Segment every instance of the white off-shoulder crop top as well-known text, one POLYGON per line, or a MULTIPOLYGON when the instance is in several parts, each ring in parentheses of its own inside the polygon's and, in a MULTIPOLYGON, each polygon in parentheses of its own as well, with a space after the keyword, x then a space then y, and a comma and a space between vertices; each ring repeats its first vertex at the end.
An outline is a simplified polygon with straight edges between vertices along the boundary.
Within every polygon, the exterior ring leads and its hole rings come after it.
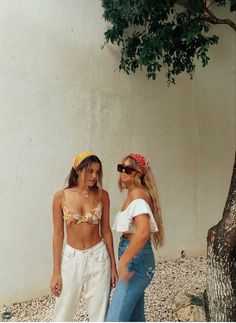
POLYGON ((147 214, 149 215, 150 223, 150 231, 153 232, 157 232, 158 228, 154 218, 154 216, 149 205, 148 204, 144 199, 139 198, 134 200, 128 205, 126 209, 117 213, 115 219, 112 229, 113 230, 119 232, 123 232, 132 233, 136 230, 135 229, 133 222, 133 217, 143 214, 147 214))

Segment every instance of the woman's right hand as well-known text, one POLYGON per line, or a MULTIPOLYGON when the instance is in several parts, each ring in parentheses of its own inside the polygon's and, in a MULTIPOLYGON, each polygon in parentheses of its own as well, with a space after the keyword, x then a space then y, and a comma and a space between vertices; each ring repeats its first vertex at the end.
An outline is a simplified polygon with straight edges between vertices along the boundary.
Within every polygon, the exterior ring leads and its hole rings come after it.
POLYGON ((61 293, 62 287, 62 279, 61 274, 55 273, 53 273, 50 283, 50 287, 52 294, 56 296, 57 297, 59 297, 61 293))
POLYGON ((122 261, 122 260, 121 258, 118 264, 118 269, 119 279, 123 281, 124 282, 128 282, 132 277, 134 273, 129 271, 128 270, 128 265, 122 261))

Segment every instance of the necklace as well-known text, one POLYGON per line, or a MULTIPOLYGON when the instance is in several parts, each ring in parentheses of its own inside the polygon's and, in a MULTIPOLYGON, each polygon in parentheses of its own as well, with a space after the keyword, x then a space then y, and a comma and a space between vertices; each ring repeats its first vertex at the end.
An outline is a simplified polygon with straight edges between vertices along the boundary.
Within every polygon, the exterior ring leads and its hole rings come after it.
POLYGON ((82 195, 86 198, 90 197, 89 196, 89 191, 88 191, 85 193, 76 189, 72 189, 82 195))
POLYGON ((85 193, 80 192, 80 194, 84 196, 86 198, 90 197, 89 196, 89 193, 88 192, 84 194, 85 193))

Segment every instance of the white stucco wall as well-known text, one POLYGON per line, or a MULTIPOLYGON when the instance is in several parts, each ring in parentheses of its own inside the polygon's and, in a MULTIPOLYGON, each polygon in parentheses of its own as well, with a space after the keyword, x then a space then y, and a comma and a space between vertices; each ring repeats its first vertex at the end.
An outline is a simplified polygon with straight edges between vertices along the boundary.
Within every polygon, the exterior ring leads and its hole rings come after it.
POLYGON ((227 193, 233 164, 235 137, 235 35, 228 27, 216 26, 215 31, 221 35, 220 45, 211 50, 211 64, 205 69, 199 68, 192 82, 185 75, 178 77, 176 86, 167 87, 163 74, 155 82, 147 80, 143 72, 129 76, 114 71, 118 64, 120 50, 110 45, 101 50, 106 23, 102 19, 102 8, 99 0, 0 0, 0 126, 1 146, 0 155, 1 197, 0 256, 1 260, 0 281, 0 303, 9 303, 34 297, 48 293, 52 264, 51 237, 52 232, 51 213, 51 203, 54 192, 62 187, 69 171, 74 154, 85 149, 94 150, 104 163, 104 187, 109 191, 111 200, 111 222, 124 197, 118 192, 117 183, 116 163, 128 152, 135 151, 148 155, 158 184, 166 233, 166 244, 156 257, 162 260, 179 257, 181 250, 185 249, 190 257, 206 253, 206 230, 220 219, 227 193))

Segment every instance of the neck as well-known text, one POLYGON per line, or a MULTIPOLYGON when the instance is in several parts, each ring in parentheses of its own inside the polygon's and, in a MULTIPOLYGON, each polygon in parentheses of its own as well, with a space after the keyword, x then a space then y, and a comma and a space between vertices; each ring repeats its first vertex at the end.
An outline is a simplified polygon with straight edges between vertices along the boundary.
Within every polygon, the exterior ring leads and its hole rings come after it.
POLYGON ((128 194, 132 192, 135 188, 136 186, 133 184, 129 184, 131 185, 127 185, 128 194))
POLYGON ((88 193, 89 191, 89 187, 85 187, 85 186, 78 183, 75 187, 75 189, 82 193, 88 193))

